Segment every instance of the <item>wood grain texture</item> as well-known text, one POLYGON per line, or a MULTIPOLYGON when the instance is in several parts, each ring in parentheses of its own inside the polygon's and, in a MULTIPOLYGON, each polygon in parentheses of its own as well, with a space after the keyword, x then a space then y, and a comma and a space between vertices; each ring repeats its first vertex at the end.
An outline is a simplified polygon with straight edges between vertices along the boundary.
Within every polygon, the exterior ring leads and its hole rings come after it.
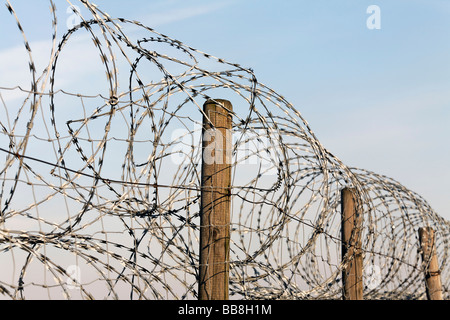
POLYGON ((436 253, 435 238, 435 234, 434 230, 430 227, 426 227, 424 228, 419 228, 419 239, 421 247, 422 255, 422 259, 425 266, 425 276, 426 288, 427 296, 428 300, 443 300, 442 286, 441 282, 440 271, 437 257, 436 253))
POLYGON ((227 300, 229 287, 229 253, 230 231, 230 202, 232 137, 231 133, 232 123, 231 111, 233 107, 229 101, 215 99, 214 101, 208 100, 204 105, 203 135, 202 168, 202 188, 200 210, 201 223, 200 234, 200 257, 199 280, 199 300, 227 300))
POLYGON ((355 198, 355 190, 350 188, 344 188, 341 192, 342 231, 342 255, 343 259, 348 258, 349 262, 342 272, 343 282, 343 300, 363 300, 363 263, 361 247, 362 214, 358 214, 355 198))

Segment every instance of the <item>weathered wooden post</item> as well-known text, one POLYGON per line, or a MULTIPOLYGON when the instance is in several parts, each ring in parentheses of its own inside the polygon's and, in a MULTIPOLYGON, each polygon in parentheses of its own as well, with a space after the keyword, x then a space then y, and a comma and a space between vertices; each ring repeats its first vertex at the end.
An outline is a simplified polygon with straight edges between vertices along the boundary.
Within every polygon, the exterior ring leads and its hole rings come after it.
POLYGON ((419 238, 422 254, 422 259, 425 266, 425 274, 426 288, 427 296, 428 300, 443 300, 442 286, 441 281, 440 275, 440 271, 437 258, 435 240, 435 234, 434 230, 430 227, 423 228, 419 228, 419 238))
POLYGON ((341 226, 342 230, 342 259, 349 258, 350 260, 342 272, 343 288, 343 300, 363 300, 363 272, 362 268, 363 264, 361 248, 362 214, 358 212, 356 205, 355 190, 350 188, 344 188, 341 192, 341 204, 342 222, 341 226))
POLYGON ((200 212, 200 250, 199 283, 199 300, 228 300, 230 223, 231 165, 232 143, 232 106, 229 101, 218 99, 205 101, 204 107, 203 131, 202 154, 202 182, 200 212))

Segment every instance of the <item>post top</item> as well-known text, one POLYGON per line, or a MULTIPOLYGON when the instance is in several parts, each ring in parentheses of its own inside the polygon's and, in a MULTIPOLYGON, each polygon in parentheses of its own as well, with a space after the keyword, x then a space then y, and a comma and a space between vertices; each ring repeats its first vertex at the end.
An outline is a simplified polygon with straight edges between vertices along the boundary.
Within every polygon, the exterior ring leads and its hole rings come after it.
POLYGON ((212 104, 217 105, 219 105, 230 111, 234 111, 233 110, 231 102, 225 99, 215 99, 209 98, 209 99, 205 101, 204 106, 212 104))

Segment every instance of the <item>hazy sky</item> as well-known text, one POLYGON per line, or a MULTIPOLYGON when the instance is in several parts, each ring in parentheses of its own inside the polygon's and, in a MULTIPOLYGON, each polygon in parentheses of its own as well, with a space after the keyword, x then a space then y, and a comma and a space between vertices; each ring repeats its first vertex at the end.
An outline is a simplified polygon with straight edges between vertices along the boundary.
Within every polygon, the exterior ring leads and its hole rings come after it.
MULTIPOLYGON (((450 149, 449 145, 450 125, 450 0, 342 0, 338 1, 264 0, 192 0, 147 0, 98 0, 93 2, 113 17, 122 17, 139 21, 152 28, 197 49, 253 69, 258 80, 281 94, 300 111, 324 146, 348 165, 366 169, 390 176, 424 197, 441 216, 450 219, 450 149), (374 16, 366 11, 373 4, 380 9, 379 29, 369 29, 367 23, 374 16)), ((51 39, 51 22, 48 2, 11 1, 24 25, 27 36, 37 48, 51 39)), ((0 26, 3 40, 0 44, 0 59, 23 42, 5 6, 0 10, 0 26)), ((65 11, 69 5, 65 0, 56 0, 61 35, 72 13, 65 11)), ((3 79, 14 79, 13 65, 4 59, 0 64, 3 79)), ((81 3, 75 0, 71 2, 81 7, 81 3)), ((88 15, 84 8, 81 13, 88 15)))

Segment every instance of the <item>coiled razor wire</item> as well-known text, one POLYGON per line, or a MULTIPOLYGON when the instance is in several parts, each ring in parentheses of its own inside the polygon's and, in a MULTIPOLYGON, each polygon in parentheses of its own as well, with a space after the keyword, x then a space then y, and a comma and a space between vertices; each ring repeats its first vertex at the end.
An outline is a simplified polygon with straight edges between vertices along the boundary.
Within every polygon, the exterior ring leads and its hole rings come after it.
POLYGON ((450 224, 434 212, 423 198, 390 178, 347 166, 323 147, 297 109, 279 94, 258 81, 252 70, 199 51, 135 21, 111 17, 87 0, 78 1, 93 15, 89 20, 77 12, 81 22, 59 37, 57 31, 56 6, 50 1, 53 32, 49 59, 41 74, 37 69, 32 47, 12 3, 8 0, 5 5, 23 36, 31 87, 0 83, 0 147, 2 157, 0 198, 1 208, 0 233, 0 293, 5 299, 60 298, 83 299, 196 299, 199 258, 199 207, 201 191, 201 138, 204 101, 211 99, 228 99, 233 106, 232 198, 230 260, 230 299, 340 299, 342 295, 342 271, 353 257, 341 257, 340 191, 345 187, 354 187, 359 212, 363 214, 362 246, 365 276, 364 298, 369 299, 425 299, 424 266, 420 252, 418 228, 430 225, 436 232, 436 248, 445 298, 449 295, 448 241, 450 224), (72 43, 91 39, 96 55, 88 58, 96 60, 106 74, 104 81, 98 82, 98 72, 89 70, 90 78, 79 84, 86 92, 65 84, 63 67, 72 43), (146 35, 134 40, 131 28, 137 28, 146 35), (100 93, 87 93, 95 83, 100 93))

